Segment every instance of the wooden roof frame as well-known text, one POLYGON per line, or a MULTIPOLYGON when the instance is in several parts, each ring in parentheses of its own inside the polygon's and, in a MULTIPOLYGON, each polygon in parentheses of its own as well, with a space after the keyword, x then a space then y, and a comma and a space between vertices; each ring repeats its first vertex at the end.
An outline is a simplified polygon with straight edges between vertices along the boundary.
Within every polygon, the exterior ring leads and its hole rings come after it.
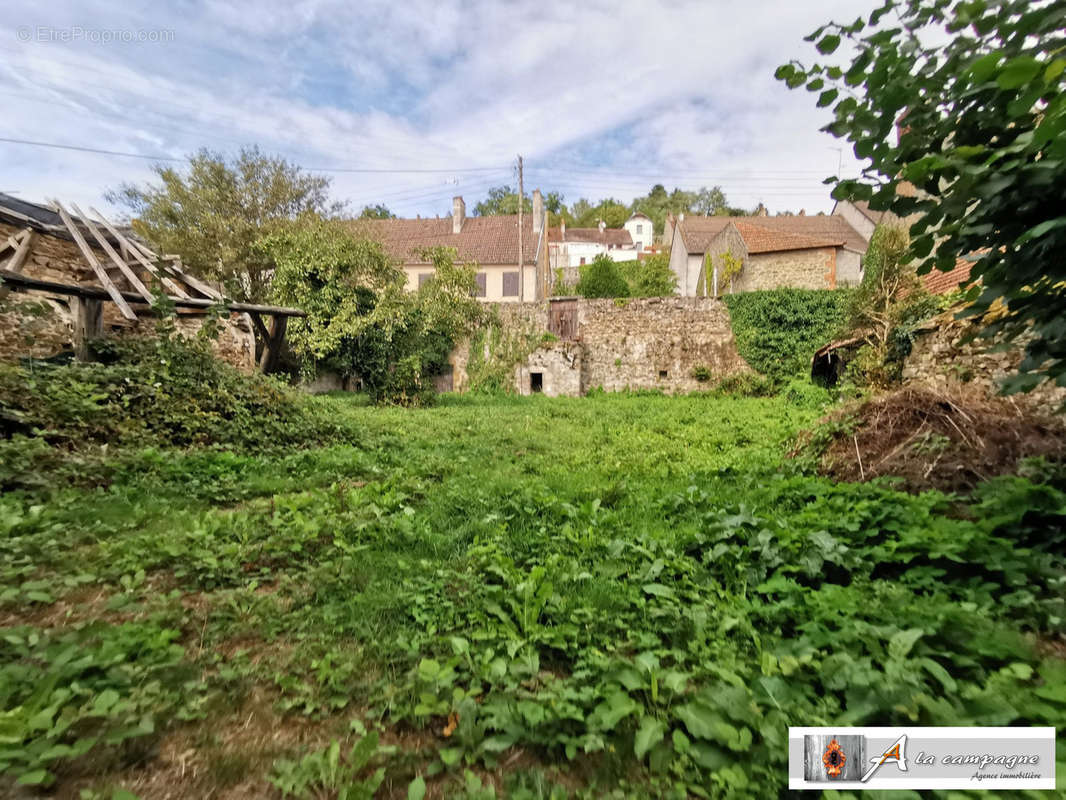
MULTIPOLYGON (((176 307, 203 310, 220 305, 229 311, 249 314, 256 330, 266 342, 260 365, 265 372, 276 367, 288 317, 304 317, 307 313, 297 308, 233 302, 224 297, 220 291, 185 271, 180 255, 159 255, 137 240, 124 234, 96 209, 89 207, 95 220, 82 212, 75 203, 70 203, 75 219, 57 199, 50 200, 51 209, 10 199, 21 210, 6 207, 0 194, 0 219, 25 227, 0 242, 0 291, 40 291, 70 297, 72 306, 97 306, 102 301, 113 301, 127 320, 138 320, 136 308, 151 307, 156 297, 134 271, 141 267, 159 281, 176 307), (47 281, 24 275, 21 271, 39 234, 71 239, 100 283, 100 287, 47 281), (121 275, 136 291, 127 293, 117 286, 109 270, 121 275), (86 233, 108 258, 102 260, 86 238, 86 233), (262 318, 262 314, 274 318, 268 329, 262 318), (59 216, 59 225, 51 215, 59 216)), ((99 328, 99 311, 94 311, 89 317, 95 316, 95 327, 99 328)), ((85 317, 82 309, 75 313, 76 320, 85 317)), ((86 350, 75 342, 79 353, 86 350)))

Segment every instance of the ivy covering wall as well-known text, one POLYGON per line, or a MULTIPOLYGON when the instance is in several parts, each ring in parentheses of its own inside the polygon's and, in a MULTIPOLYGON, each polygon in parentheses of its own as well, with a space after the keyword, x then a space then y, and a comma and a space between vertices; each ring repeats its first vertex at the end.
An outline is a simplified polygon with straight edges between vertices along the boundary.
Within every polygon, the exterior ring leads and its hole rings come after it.
POLYGON ((784 288, 726 295, 722 298, 729 309, 738 351, 752 368, 780 383, 795 377, 808 375, 813 352, 830 341, 843 325, 852 290, 811 290, 784 288))

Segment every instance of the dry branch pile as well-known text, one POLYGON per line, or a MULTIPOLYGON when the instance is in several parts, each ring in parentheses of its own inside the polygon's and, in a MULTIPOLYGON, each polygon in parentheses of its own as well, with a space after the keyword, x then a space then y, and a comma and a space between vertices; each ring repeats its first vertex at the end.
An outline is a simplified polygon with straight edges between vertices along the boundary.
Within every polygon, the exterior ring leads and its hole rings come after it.
POLYGON ((989 397, 976 391, 954 390, 947 392, 917 387, 907 387, 875 397, 856 407, 837 412, 826 422, 852 421, 838 426, 821 458, 822 472, 838 480, 855 481, 888 475, 903 477, 907 489, 917 491, 934 488, 946 491, 967 491, 981 481, 1015 471, 1020 459, 1039 455, 1058 460, 1066 455, 1066 426, 1062 418, 1037 417, 1008 398, 989 397))

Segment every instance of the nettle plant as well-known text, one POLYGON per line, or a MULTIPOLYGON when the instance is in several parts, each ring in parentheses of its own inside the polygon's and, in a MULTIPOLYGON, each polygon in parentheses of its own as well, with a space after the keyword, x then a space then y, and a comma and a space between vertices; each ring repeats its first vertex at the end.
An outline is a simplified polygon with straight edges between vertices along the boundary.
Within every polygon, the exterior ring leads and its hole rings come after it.
POLYGON ((974 258, 971 315, 986 314, 984 336, 1009 341, 1024 336, 1026 354, 1018 374, 1006 382, 1007 391, 1028 391, 1046 378, 1066 386, 1066 258, 1066 211, 1061 190, 1066 173, 1066 96, 1062 93, 1066 65, 1066 5, 1048 0, 887 0, 873 12, 848 24, 829 23, 806 37, 827 58, 843 47, 851 55, 850 63, 788 63, 775 72, 789 86, 817 93, 817 106, 832 108, 834 119, 823 130, 853 143, 855 155, 867 164, 858 179, 828 178, 837 199, 868 200, 874 209, 921 217, 910 230, 919 273, 952 269, 959 258, 974 258), (895 125, 901 125, 897 143, 891 141, 895 125), (899 191, 905 183, 918 191, 899 191), (994 307, 1006 313, 986 315, 994 307))

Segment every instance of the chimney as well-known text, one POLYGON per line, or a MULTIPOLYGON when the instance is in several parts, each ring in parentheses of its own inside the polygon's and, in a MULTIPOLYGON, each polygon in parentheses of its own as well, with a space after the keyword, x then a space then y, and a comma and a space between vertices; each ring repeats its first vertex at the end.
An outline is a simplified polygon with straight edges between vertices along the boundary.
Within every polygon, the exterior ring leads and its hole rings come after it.
POLYGON ((805 209, 800 209, 799 213, 798 211, 798 216, 806 216, 806 214, 805 209))
POLYGON ((678 216, 678 221, 679 223, 683 223, 685 217, 684 212, 680 212, 678 216))
POLYGON ((562 242, 566 242, 566 225, 565 220, 560 220, 560 238, 562 242))
POLYGON ((533 191, 532 196, 532 215, 533 233, 539 233, 542 231, 544 223, 544 207, 543 198, 539 188, 533 191))
POLYGON ((601 220, 598 223, 598 229, 602 234, 606 228, 606 224, 605 221, 601 220))
POLYGON ((465 218, 465 203, 461 195, 453 198, 452 228, 453 234, 460 234, 465 218))
POLYGON ((753 216, 766 217, 768 216, 768 212, 764 204, 760 202, 753 216))

